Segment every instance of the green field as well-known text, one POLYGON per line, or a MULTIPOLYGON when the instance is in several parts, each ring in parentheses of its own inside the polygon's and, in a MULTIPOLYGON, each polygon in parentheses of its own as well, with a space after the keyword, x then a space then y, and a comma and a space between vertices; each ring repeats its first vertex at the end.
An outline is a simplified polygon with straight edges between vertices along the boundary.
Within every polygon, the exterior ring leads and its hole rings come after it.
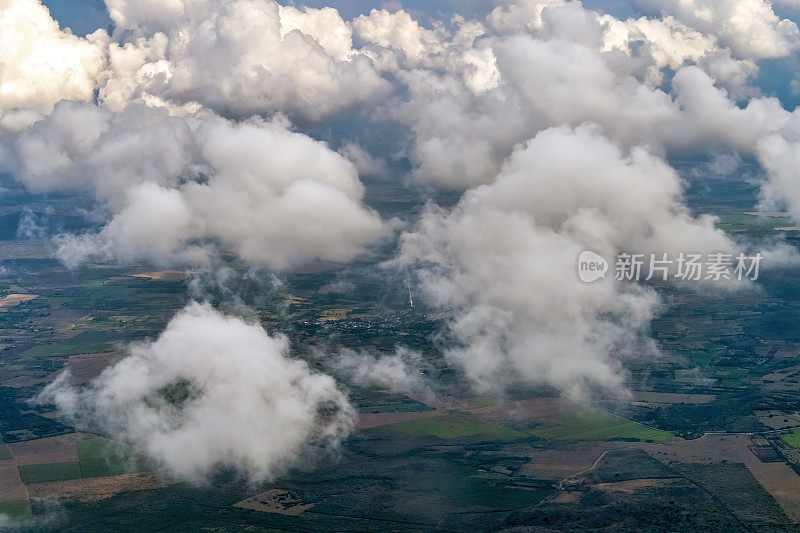
POLYGON ((492 406, 502 402, 501 401, 493 398, 482 398, 470 398, 469 403, 470 407, 475 408, 479 408, 492 406))
POLYGON ((671 467, 717 498, 740 519, 762 524, 767 523, 776 523, 785 524, 789 521, 778 504, 756 479, 744 464, 736 463, 702 464, 694 463, 671 463, 671 467))
POLYGON ((466 416, 456 416, 439 416, 427 418, 422 418, 410 421, 387 425, 385 428, 416 436, 434 436, 443 439, 450 439, 481 434, 503 439, 510 439, 522 437, 524 433, 493 422, 466 416))
POLYGON ((112 342, 121 338, 121 333, 105 331, 86 330, 63 342, 51 344, 41 344, 33 347, 22 353, 22 357, 33 358, 38 358, 53 355, 67 356, 88 353, 95 353, 107 351, 113 347, 112 342))
POLYGON ((540 438, 552 440, 598 440, 633 439, 642 441, 665 442, 670 442, 674 435, 667 431, 650 428, 641 424, 607 413, 595 410, 582 410, 565 413, 560 416, 560 423, 555 426, 542 427, 533 429, 531 433, 540 438))
POLYGON ((658 479, 676 477, 675 473, 662 463, 655 459, 642 449, 623 450, 609 450, 601 456, 590 471, 585 474, 585 478, 591 483, 606 483, 637 479, 658 479))
POLYGON ((83 439, 77 443, 81 477, 100 477, 141 471, 147 469, 147 463, 145 458, 136 454, 134 450, 125 444, 98 437, 83 439))
POLYGON ((353 391, 353 401, 358 407, 359 412, 368 413, 401 412, 412 412, 429 411, 433 408, 425 404, 402 395, 392 394, 388 394, 373 390, 367 390, 361 389, 353 391))
POLYGON ((736 380, 741 379, 745 377, 749 374, 749 370, 745 368, 729 367, 720 367, 714 371, 714 378, 727 379, 731 379, 736 380))
POLYGON ((72 343, 67 342, 54 344, 34 346, 22 353, 22 357, 35 358, 44 357, 54 355, 60 355, 65 356, 88 353, 97 353, 107 351, 111 348, 111 344, 104 342, 72 343))
POLYGON ((22 481, 27 483, 59 481, 73 479, 109 476, 142 471, 147 468, 147 463, 145 458, 136 454, 129 446, 99 437, 80 440, 77 445, 79 460, 75 462, 70 462, 22 465, 18 467, 22 481))
POLYGON ((487 482, 482 485, 475 484, 480 494, 480 500, 475 496, 476 504, 481 504, 498 509, 520 509, 536 505, 553 492, 551 489, 533 489, 509 487, 487 482))
POLYGON ((485 435, 500 439, 513 439, 530 436, 551 440, 604 440, 625 439, 658 442, 670 442, 674 435, 670 432, 656 429, 601 411, 585 409, 561 414, 555 423, 526 430, 518 430, 490 421, 467 415, 449 415, 418 419, 384 426, 384 428, 415 436, 433 436, 444 439, 450 439, 476 435, 485 435))
POLYGON ((779 435, 781 439, 791 446, 796 448, 800 448, 800 429, 795 429, 792 433, 779 435))
MULTIPOLYGON (((5 515, 12 522, 21 522, 31 518, 31 511, 30 506, 27 500, 19 500, 21 501, 0 502, 0 515, 5 515)), ((0 526, 2 526, 2 520, 0 520, 0 526)))
POLYGON ((11 459, 13 456, 10 451, 4 448, 0 448, 0 460, 4 460, 11 459))
POLYGON ((719 220, 717 227, 724 230, 771 230, 776 227, 791 226, 791 219, 784 217, 760 216, 741 213, 732 213, 719 215, 719 220))
POLYGON ((105 279, 88 279, 90 280, 85 280, 79 283, 80 287, 87 290, 93 290, 98 289, 104 285, 106 281, 105 279))
POLYGON ((117 443, 101 437, 95 437, 91 438, 85 438, 77 442, 77 447, 80 462, 106 458, 108 454, 109 449, 117 443))
POLYGON ((79 463, 75 462, 21 465, 18 468, 21 480, 25 483, 60 481, 81 478, 81 471, 79 463))

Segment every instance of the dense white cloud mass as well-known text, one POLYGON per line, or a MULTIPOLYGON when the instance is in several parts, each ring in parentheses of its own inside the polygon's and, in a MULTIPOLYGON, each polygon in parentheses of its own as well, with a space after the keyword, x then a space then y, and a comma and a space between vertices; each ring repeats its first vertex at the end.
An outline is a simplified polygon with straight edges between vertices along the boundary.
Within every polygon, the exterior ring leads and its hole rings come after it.
MULTIPOLYGON (((393 13, 383 10, 372 10, 369 15, 363 15, 353 21, 354 32, 364 44, 360 51, 373 59, 379 70, 396 73, 405 78, 407 70, 419 69, 448 72, 464 83, 471 92, 478 94, 497 86, 499 81, 494 55, 489 47, 479 43, 478 39, 485 34, 485 27, 478 21, 468 21, 455 15, 452 22, 456 28, 452 31, 439 26, 433 30, 425 29, 407 13, 401 10, 393 13)), ((404 79, 410 87, 414 80, 404 79)))
POLYGON ((388 83, 377 74, 370 59, 351 48, 351 30, 334 9, 298 9, 263 0, 227 0, 219 2, 192 0, 166 2, 109 0, 109 12, 116 25, 114 37, 124 39, 124 44, 112 43, 109 48, 110 68, 107 83, 100 90, 100 100, 113 109, 119 110, 132 100, 140 100, 153 105, 166 105, 177 113, 203 106, 225 116, 240 118, 279 111, 304 119, 316 120, 380 95, 388 89, 388 83))
POLYGON ((89 420, 114 436, 136 445, 178 478, 198 482, 219 466, 234 468, 253 480, 270 479, 294 466, 311 445, 334 445, 350 431, 353 421, 353 408, 331 377, 311 371, 305 362, 288 357, 288 342, 284 337, 268 335, 260 326, 218 313, 209 306, 193 303, 175 316, 156 341, 132 346, 128 357, 106 370, 85 389, 72 388, 66 373, 42 392, 42 400, 54 402, 63 413, 80 421, 89 420))
POLYGON ((637 147, 627 155, 591 126, 572 130, 564 127, 544 131, 512 154, 494 183, 469 190, 451 213, 430 208, 412 232, 403 235, 399 265, 418 269, 418 279, 430 304, 456 312, 449 328, 458 346, 445 352, 480 386, 490 389, 517 379, 552 384, 572 395, 579 395, 596 386, 618 392, 623 379, 620 362, 626 357, 653 349, 644 330, 658 302, 653 292, 613 280, 613 269, 602 282, 587 285, 578 280, 576 265, 581 250, 591 249, 611 260, 617 252, 729 251, 734 247, 709 218, 693 219, 682 205, 678 175, 662 160, 637 147))
POLYGON ((653 11, 668 12, 684 23, 703 32, 716 36, 724 46, 730 47, 737 56, 755 59, 781 57, 787 55, 800 47, 800 31, 795 23, 786 19, 781 19, 772 11, 772 3, 768 0, 637 0, 638 4, 653 11))
POLYGON ((60 30, 58 24, 51 18, 47 9, 37 0, 0 0, 0 115, 14 108, 21 107, 47 112, 61 99, 84 101, 91 100, 98 77, 106 65, 103 49, 109 37, 100 29, 86 39, 77 37, 66 31, 60 30))
POLYGON ((770 178, 766 185, 762 188, 762 196, 765 203, 772 208, 785 206, 792 218, 796 221, 800 221, 800 138, 796 138, 793 142, 789 142, 779 135, 773 135, 762 140, 758 146, 758 155, 761 163, 767 171, 770 178))
POLYGON ((299 31, 314 38, 327 53, 338 61, 344 61, 349 59, 357 53, 352 47, 352 31, 350 27, 339 15, 338 11, 330 6, 320 9, 307 8, 299 9, 292 6, 279 6, 281 33, 282 37, 295 30, 299 31))
POLYGON ((112 39, 101 29, 83 39, 61 30, 38 0, 3 0, 0 9, 0 113, 19 106, 48 112, 58 100, 90 101, 97 89, 100 102, 117 111, 133 101, 169 108, 175 114, 193 113, 204 107, 222 115, 239 118, 283 112, 302 119, 316 120, 380 96, 390 88, 373 67, 370 59, 352 48, 351 29, 334 8, 320 9, 285 7, 268 0, 228 0, 217 2, 202 0, 139 1, 110 0, 106 3, 116 28, 112 39))
POLYGON ((410 152, 418 179, 464 189, 493 181, 501 165, 517 144, 552 126, 590 122, 600 125, 610 138, 625 147, 647 144, 655 150, 671 153, 694 153, 731 148, 746 156, 757 156, 759 143, 769 135, 793 135, 799 115, 783 109, 778 99, 760 97, 750 81, 758 72, 758 59, 783 56, 798 51, 797 25, 774 14, 769 4, 759 0, 744 2, 708 1, 656 2, 661 16, 622 20, 584 9, 579 2, 522 0, 495 8, 482 23, 454 17, 451 31, 442 26, 425 30, 405 12, 374 11, 353 21, 354 32, 380 69, 390 71, 405 85, 407 93, 389 112, 412 133, 410 152), (664 86, 666 69, 677 71, 668 86, 664 86))
MULTIPOLYGON (((413 132, 412 154, 418 177, 461 189, 490 181, 514 146, 544 129, 566 123, 575 126, 587 121, 600 124, 611 138, 627 147, 646 143, 666 151, 702 151, 715 146, 729 146, 753 156, 759 138, 779 131, 793 117, 775 99, 753 98, 746 102, 746 109, 738 109, 736 100, 752 96, 755 90, 747 84, 758 69, 754 59, 762 57, 738 53, 721 45, 716 33, 703 33, 671 16, 621 20, 584 9, 579 3, 555 2, 520 2, 496 8, 486 19, 490 32, 475 30, 471 40, 459 39, 442 31, 428 33, 424 39, 407 39, 435 57, 483 57, 482 67, 476 67, 475 72, 491 71, 493 82, 476 90, 453 60, 421 65, 397 60, 397 77, 407 86, 408 96, 395 110, 395 117, 413 132), (662 88, 665 67, 678 71, 668 88, 662 88)), ((371 33, 377 42, 409 52, 404 40, 396 38, 394 44, 371 33)), ((384 20, 390 16, 372 14, 371 19, 384 20)), ((417 35, 408 29, 401 35, 417 35)))
POLYGON ((89 104, 60 103, 51 114, 21 131, 6 131, 0 138, 6 157, 0 153, 0 166, 11 171, 32 191, 90 190, 105 204, 112 218, 99 234, 61 237, 60 256, 71 266, 91 255, 126 260, 143 259, 159 264, 208 264, 219 250, 232 251, 249 263, 285 269, 314 259, 348 260, 362 251, 363 246, 383 236, 384 227, 377 214, 362 205, 363 190, 353 164, 344 157, 304 135, 290 131, 285 120, 232 122, 214 116, 202 119, 170 117, 165 110, 133 105, 119 114, 89 104))
POLYGON ((580 44, 534 39, 521 34, 496 42, 493 47, 503 82, 498 88, 476 95, 452 76, 441 76, 429 71, 413 71, 408 76, 410 99, 398 110, 397 117, 415 133, 415 143, 412 154, 419 163, 417 171, 419 177, 458 187, 466 187, 490 181, 515 144, 548 127, 564 123, 575 125, 588 121, 603 124, 612 136, 629 144, 638 144, 650 136, 652 118, 668 116, 674 112, 673 102, 663 93, 641 84, 630 76, 619 77, 605 64, 598 51, 580 44))
POLYGON ((620 20, 605 14, 597 19, 607 27, 603 36, 602 52, 610 53, 613 62, 613 51, 622 51, 633 57, 638 56, 638 70, 644 69, 640 75, 643 81, 650 85, 658 85, 664 82, 664 67, 676 70, 687 64, 699 65, 715 79, 717 84, 726 89, 739 99, 753 96, 757 91, 748 85, 748 81, 759 72, 757 64, 753 59, 735 57, 730 49, 719 47, 717 39, 712 35, 706 35, 682 24, 670 16, 659 19, 645 18, 620 20))
POLYGON ((599 19, 608 25, 603 41, 604 52, 618 48, 626 51, 635 43, 647 43, 652 47, 650 51, 658 67, 668 66, 673 69, 679 69, 687 60, 697 62, 717 46, 715 40, 712 36, 705 35, 682 24, 670 16, 660 20, 643 17, 636 19, 619 20, 609 15, 605 15, 599 19))
MULTIPOLYGON (((487 18, 488 25, 499 35, 526 33, 545 39, 561 38, 599 48, 606 53, 616 50, 624 52, 627 57, 612 54, 608 59, 613 64, 629 63, 647 84, 658 85, 664 79, 661 70, 665 65, 674 70, 687 63, 698 64, 715 76, 719 83, 729 89, 744 91, 747 78, 757 72, 755 60, 770 56, 755 55, 732 50, 718 37, 726 21, 718 16, 707 25, 720 31, 711 31, 688 24, 668 9, 654 10, 658 16, 624 20, 583 9, 580 3, 561 0, 521 0, 509 5, 496 8, 487 18)), ((770 16, 779 21, 767 5, 762 5, 758 11, 767 10, 770 16)), ((791 21, 781 20, 782 27, 797 27, 791 21)), ((664 8, 668 7, 669 2, 653 2, 664 8)))
POLYGON ((672 83, 676 95, 675 101, 682 113, 672 122, 663 125, 663 145, 675 151, 688 151, 701 152, 720 147, 730 147, 745 155, 751 156, 756 154, 758 140, 771 134, 794 135, 797 130, 800 111, 789 112, 782 108, 778 98, 751 98, 745 106, 738 106, 726 97, 725 93, 714 87, 712 78, 698 67, 691 66, 682 68, 676 73, 672 83))

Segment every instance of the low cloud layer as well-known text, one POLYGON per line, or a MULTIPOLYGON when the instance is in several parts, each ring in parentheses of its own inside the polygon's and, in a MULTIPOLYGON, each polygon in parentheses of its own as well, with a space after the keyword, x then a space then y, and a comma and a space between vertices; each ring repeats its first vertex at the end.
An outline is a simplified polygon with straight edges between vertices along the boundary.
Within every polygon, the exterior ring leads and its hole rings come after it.
POLYGON ((330 376, 311 371, 306 363, 288 356, 288 342, 284 337, 268 335, 260 326, 221 314, 204 304, 192 303, 174 317, 156 341, 131 346, 129 356, 106 370, 86 388, 76 389, 69 384, 69 374, 64 374, 42 392, 42 400, 55 403, 59 410, 74 420, 94 425, 115 437, 134 444, 177 478, 199 482, 220 467, 233 468, 255 481, 270 479, 292 467, 314 447, 334 447, 352 428, 354 412, 347 399, 330 376))
MULTIPOLYGON (((760 156, 765 138, 777 135, 789 140, 797 137, 798 112, 785 110, 777 99, 762 96, 752 83, 759 70, 759 60, 797 55, 800 48, 800 31, 794 22, 778 17, 764 0, 709 0, 641 2, 650 16, 633 19, 620 19, 584 8, 579 2, 522 0, 497 7, 482 22, 454 18, 449 25, 426 30, 404 12, 375 11, 354 21, 355 34, 367 42, 363 48, 380 70, 391 72, 407 90, 388 112, 411 132, 410 154, 417 179, 459 189, 492 182, 514 147, 548 128, 565 124, 576 127, 589 121, 602 127, 605 134, 622 146, 648 145, 657 152, 683 156, 717 150, 733 150, 745 157, 760 156)), ((767 164, 769 194, 791 203, 791 195, 784 186, 770 184, 785 181, 767 164)), ((792 185, 800 190, 800 182, 794 177, 792 185)))
POLYGON ((86 190, 97 196, 110 219, 98 234, 61 236, 58 255, 71 267, 91 258, 130 260, 142 259, 160 265, 205 265, 213 262, 219 251, 233 252, 248 263, 284 269, 317 259, 348 261, 385 233, 380 217, 361 203, 364 192, 353 163, 316 140, 290 130, 287 121, 254 119, 237 123, 213 116, 202 119, 170 117, 165 110, 133 105, 119 114, 95 105, 62 102, 48 115, 20 131, 0 129, 0 168, 10 171, 32 191, 86 190))
POLYGON ((430 364, 425 361, 420 353, 402 348, 397 348, 394 353, 384 354, 376 354, 364 351, 345 349, 331 358, 326 358, 325 364, 332 368, 344 377, 351 383, 362 386, 374 386, 386 389, 394 393, 411 394, 427 396, 433 395, 430 364))
MULTIPOLYGON (((779 17, 767 0, 636 0, 645 17, 622 19, 564 0, 519 0, 498 6, 480 21, 457 16, 427 29, 405 11, 375 10, 348 22, 334 8, 298 8, 264 0, 178 0, 170 2, 107 0, 107 5, 116 29, 110 37, 102 29, 83 39, 60 29, 36 0, 4 0, 2 48, 12 60, 0 65, 0 88, 4 96, 0 114, 21 107, 47 112, 61 98, 86 102, 96 93, 99 105, 117 112, 134 103, 166 108, 174 115, 214 114, 238 120, 281 113, 303 122, 323 120, 356 109, 372 110, 375 116, 392 117, 410 132, 409 152, 419 179, 462 189, 491 181, 516 145, 551 127, 566 124, 576 127, 585 122, 598 123, 612 140, 628 147, 647 143, 667 153, 695 153, 724 147, 754 157, 765 137, 797 131, 797 114, 783 109, 777 100, 763 97, 754 83, 762 61, 800 54, 800 30, 794 21, 779 17)), ((785 190, 778 184, 764 195, 785 190)), ((783 181, 770 170, 769 180, 783 181)))
MULTIPOLYGON (((793 129, 798 116, 783 109, 777 99, 757 97, 748 81, 759 71, 754 60, 761 56, 737 55, 719 43, 718 38, 684 25, 674 18, 622 20, 586 10, 576 3, 554 2, 521 2, 494 10, 487 19, 487 26, 472 28, 471 39, 458 39, 459 33, 436 36, 448 43, 444 52, 437 52, 444 44, 434 40, 428 47, 435 58, 447 53, 452 59, 426 69, 398 61, 398 78, 407 86, 408 97, 398 104, 395 117, 413 132, 411 152, 419 179, 464 189, 493 180, 503 161, 510 155, 515 145, 550 127, 567 124, 574 127, 588 121, 601 125, 608 136, 626 147, 648 144, 658 150, 677 154, 694 153, 727 146, 749 156, 755 155, 757 142, 765 136, 793 129), (493 83, 476 88, 465 72, 475 73, 491 69, 493 83), (457 57, 482 57, 481 64, 462 71, 457 57), (665 76, 668 70, 676 71, 671 82, 665 87, 665 76)), ((796 28, 791 21, 781 21, 796 28)))
POLYGON ((774 135, 765 138, 758 143, 758 158, 768 174, 769 180, 762 189, 762 198, 766 207, 770 209, 779 209, 786 208, 791 216, 796 221, 800 221, 800 134, 793 143, 778 135, 774 135))
POLYGON ((584 284, 577 277, 577 259, 582 250, 591 249, 610 259, 618 252, 730 251, 734 245, 706 218, 692 218, 682 203, 678 175, 661 159, 638 147, 627 154, 593 127, 574 130, 564 127, 545 131, 514 151, 494 183, 468 191, 452 212, 430 207, 414 230, 402 236, 402 252, 395 265, 415 270, 426 304, 454 312, 449 328, 454 345, 446 350, 447 359, 464 369, 480 390, 497 390, 520 381, 554 385, 570 396, 579 396, 598 388, 621 394, 624 388, 623 360, 653 353, 654 345, 647 335, 647 326, 658 304, 656 294, 639 286, 615 281, 612 274, 596 284, 584 284))

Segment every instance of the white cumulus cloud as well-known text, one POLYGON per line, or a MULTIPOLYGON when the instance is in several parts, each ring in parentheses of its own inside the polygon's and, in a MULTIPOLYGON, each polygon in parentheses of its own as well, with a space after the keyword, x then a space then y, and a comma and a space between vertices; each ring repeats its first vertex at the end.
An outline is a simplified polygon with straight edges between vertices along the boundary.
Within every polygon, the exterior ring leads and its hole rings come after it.
POLYGON ((144 2, 124 0, 108 0, 109 12, 116 25, 114 36, 122 42, 109 45, 110 65, 107 82, 100 90, 100 100, 117 111, 132 101, 143 101, 152 105, 165 105, 177 113, 204 107, 224 116, 239 118, 283 112, 304 120, 317 120, 378 97, 388 90, 388 84, 375 70, 370 59, 351 48, 351 30, 333 8, 322 9, 283 7, 272 1, 251 0, 144 2))
POLYGON ((24 130, 0 132, 0 145, 5 148, 5 158, 0 152, 0 166, 11 171, 32 191, 87 190, 95 194, 109 213, 110 219, 98 234, 63 236, 60 241, 60 256, 72 266, 92 256, 124 260, 143 259, 159 264, 209 264, 220 250, 233 252, 248 263, 286 269, 316 259, 346 261, 362 252, 364 246, 383 236, 385 229, 378 215, 362 204, 364 191, 353 163, 324 144, 290 130, 287 121, 255 119, 238 123, 212 116, 204 119, 171 117, 165 110, 134 105, 118 114, 92 104, 60 103, 52 113, 24 130))
POLYGON ((667 253, 674 258, 679 251, 712 252, 733 250, 733 245, 708 217, 692 218, 681 202, 681 187, 676 173, 661 159, 638 147, 625 153, 595 128, 586 126, 574 130, 564 127, 547 130, 514 151, 493 184, 470 189, 452 211, 430 208, 414 229, 402 235, 402 251, 395 265, 415 270, 427 304, 454 312, 449 328, 454 344, 445 351, 449 360, 463 368, 479 388, 493 390, 519 381, 551 384, 576 397, 597 388, 620 393, 624 384, 623 360, 655 352, 645 330, 658 304, 655 294, 645 289, 613 280, 613 259, 618 252, 667 253), (601 253, 611 264, 611 272, 600 282, 584 285, 577 276, 577 258, 586 248, 601 253))
POLYGON ((0 115, 15 108, 28 108, 47 113, 58 100, 66 99, 80 101, 90 101, 99 77, 105 66, 104 48, 109 36, 101 29, 85 39, 60 29, 47 10, 38 0, 0 0, 0 115))
POLYGON ((134 444, 177 478, 200 483, 218 467, 234 468, 249 479, 260 481, 282 474, 315 448, 334 446, 351 430, 354 410, 331 377, 312 371, 305 362, 289 357, 288 341, 283 336, 270 336, 260 326, 218 313, 206 304, 192 303, 176 315, 156 341, 131 345, 129 355, 105 371, 85 388, 72 388, 67 373, 45 389, 40 399, 55 403, 61 412, 78 421, 95 425, 112 436, 134 444))

